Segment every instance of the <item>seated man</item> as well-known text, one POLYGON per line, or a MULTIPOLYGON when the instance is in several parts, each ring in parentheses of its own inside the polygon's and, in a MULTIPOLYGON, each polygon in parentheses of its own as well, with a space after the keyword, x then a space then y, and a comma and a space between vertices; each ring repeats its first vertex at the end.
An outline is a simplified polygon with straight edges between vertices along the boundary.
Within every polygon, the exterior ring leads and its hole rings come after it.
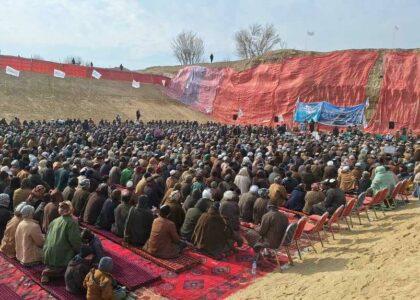
POLYGON ((268 206, 268 211, 262 218, 261 224, 257 226, 253 229, 246 231, 245 237, 248 242, 250 246, 254 247, 256 243, 266 243, 270 249, 274 249, 278 248, 286 231, 288 224, 288 219, 283 213, 279 212, 277 206, 270 204, 268 206))
POLYGON ((124 235, 124 241, 132 245, 137 246, 143 246, 149 238, 154 218, 152 211, 148 207, 148 197, 145 195, 143 195, 138 198, 138 203, 136 207, 132 207, 129 212, 125 226, 124 235))
POLYGON ((115 222, 112 226, 111 231, 115 234, 120 237, 124 237, 124 230, 126 221, 129 211, 131 207, 130 203, 129 203, 131 199, 131 194, 128 190, 124 190, 121 194, 121 203, 115 208, 114 213, 115 222))
POLYGON ((291 193, 289 198, 285 204, 285 208, 296 211, 300 211, 304 208, 305 202, 305 197, 306 193, 304 184, 299 184, 291 193))
POLYGON ((90 272, 89 272, 84 279, 83 285, 87 290, 86 299, 102 299, 106 300, 111 299, 124 299, 126 295, 125 289, 118 286, 116 282, 111 273, 113 269, 113 263, 112 258, 108 257, 103 257, 100 261, 97 269, 92 268, 90 272))
POLYGON ((323 201, 324 201, 325 197, 324 192, 320 190, 319 185, 318 183, 313 183, 311 186, 311 191, 308 191, 305 196, 305 205, 302 211, 306 214, 310 214, 312 209, 312 206, 323 201))
POLYGON ((148 252, 154 256, 161 258, 174 258, 179 256, 181 252, 181 248, 180 238, 176 230, 175 224, 167 218, 171 211, 169 206, 165 205, 160 208, 159 213, 159 217, 154 220, 153 222, 150 236, 143 249, 148 252))
POLYGON ((11 258, 14 258, 16 255, 16 250, 15 235, 17 227, 22 220, 22 214, 21 212, 22 208, 26 206, 28 204, 25 202, 21 202, 15 209, 14 215, 11 220, 7 223, 3 238, 2 239, 0 247, 0 251, 6 255, 11 258))
POLYGON ((197 223, 192 238, 194 245, 201 251, 215 258, 221 258, 226 253, 234 249, 234 237, 232 229, 228 226, 223 218, 219 213, 219 206, 217 202, 209 208, 207 212, 202 214, 197 223))
POLYGON ((326 193, 326 197, 324 201, 317 204, 312 207, 312 213, 314 214, 321 215, 328 211, 329 215, 330 217, 340 205, 346 205, 346 200, 344 192, 339 188, 337 186, 337 181, 334 179, 329 179, 327 183, 328 188, 326 193))
POLYGON ((112 225, 115 221, 115 219, 114 212, 116 208, 120 203, 121 195, 121 191, 117 189, 116 189, 112 191, 110 198, 106 200, 103 206, 100 214, 96 222, 96 226, 100 227, 101 229, 110 230, 111 230, 112 225))
POLYGON ((42 262, 42 247, 44 243, 44 234, 43 236, 39 223, 33 219, 34 207, 30 205, 27 205, 22 208, 21 212, 22 216, 22 220, 17 227, 15 235, 16 247, 16 258, 22 265, 27 266, 33 265, 42 262))
POLYGON ((92 266, 92 261, 93 255, 91 250, 89 246, 82 245, 80 249, 80 253, 77 254, 69 263, 66 270, 64 277, 65 278, 66 290, 74 294, 85 294, 85 290, 83 284, 84 279, 90 270, 92 266))
POLYGON ((350 166, 343 166, 341 172, 338 177, 339 187, 341 189, 346 193, 350 193, 353 192, 356 186, 356 180, 353 175, 353 174, 350 170, 350 166))
POLYGON ((89 247, 93 257, 92 258, 93 263, 97 264, 104 255, 104 252, 102 244, 98 237, 89 230, 90 229, 84 228, 86 229, 83 229, 81 234, 82 246, 85 246, 89 247))
POLYGON ((59 204, 58 213, 59 211, 60 216, 52 221, 49 226, 43 250, 44 258, 44 263, 46 266, 42 273, 41 282, 44 284, 49 282, 51 277, 63 276, 65 270, 70 260, 80 251, 81 239, 79 226, 75 220, 71 217, 71 208, 65 201, 59 204))
POLYGON ((85 206, 84 214, 83 215, 83 222, 93 225, 96 221, 102 209, 102 207, 108 196, 108 187, 105 183, 101 183, 97 188, 95 192, 91 193, 89 197, 85 206))
POLYGON ((80 181, 79 185, 75 190, 74 194, 71 201, 74 208, 74 215, 77 217, 83 217, 84 213, 85 206, 88 200, 90 194, 89 191, 90 187, 90 183, 89 179, 84 179, 80 181))
POLYGON ((11 212, 8 208, 10 203, 10 199, 8 194, 2 193, 0 195, 0 239, 2 239, 8 222, 12 217, 12 213, 11 212))
POLYGON ((259 196, 256 200, 254 204, 253 211, 253 223, 256 224, 260 224, 262 217, 267 211, 267 206, 269 202, 268 193, 268 189, 263 188, 258 190, 258 194, 259 196))
POLYGON ((181 227, 182 227, 185 217, 185 212, 182 207, 180 201, 181 197, 181 193, 178 191, 173 191, 169 196, 168 200, 166 202, 166 206, 167 204, 170 208, 171 212, 168 216, 168 219, 174 222, 176 226, 177 230, 177 232, 179 232, 181 227))
POLYGON ((198 200, 198 201, 195 206, 189 209, 188 210, 186 214, 184 222, 181 228, 181 237, 186 240, 190 242, 195 228, 198 221, 202 214, 206 212, 208 208, 208 204, 207 199, 201 198, 203 199, 198 200))
POLYGON ((282 184, 282 177, 278 176, 274 178, 274 182, 270 185, 269 190, 269 195, 270 201, 272 204, 276 204, 280 206, 283 206, 287 199, 287 192, 285 188, 282 184))
POLYGON ((253 220, 253 210, 254 204, 257 198, 258 192, 258 186, 254 185, 253 184, 250 188, 249 192, 244 193, 240 196, 238 206, 239 204, 239 211, 241 220, 245 222, 252 222, 253 220))

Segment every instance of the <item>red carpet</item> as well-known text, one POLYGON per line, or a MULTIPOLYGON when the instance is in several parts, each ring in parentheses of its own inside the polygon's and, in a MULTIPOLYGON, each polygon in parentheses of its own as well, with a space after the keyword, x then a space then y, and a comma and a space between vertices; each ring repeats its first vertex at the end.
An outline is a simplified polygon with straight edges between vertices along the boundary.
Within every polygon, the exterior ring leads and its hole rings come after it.
MULTIPOLYGON (((274 269, 275 265, 268 263, 258 267, 258 271, 256 275, 251 275, 251 268, 253 256, 253 251, 248 246, 244 246, 237 254, 231 256, 223 261, 218 261, 197 253, 190 253, 197 259, 202 260, 202 265, 197 266, 192 269, 181 274, 177 274, 166 270, 162 275, 162 281, 153 284, 151 290, 156 294, 169 299, 219 299, 224 298, 242 289, 252 283, 253 280, 266 274, 274 269)), ((136 293, 139 297, 143 296, 144 290, 140 290, 136 293)), ((284 257, 283 263, 288 260, 284 257)))
MULTIPOLYGON (((51 299, 51 296, 35 282, 32 280, 24 273, 17 268, 11 263, 0 255, 0 283, 3 287, 5 286, 18 295, 19 299, 31 299, 42 300, 51 299)), ((14 296, 9 294, 4 289, 0 289, 0 299, 13 299, 14 296)))
POLYGON ((163 259, 157 258, 144 251, 140 248, 136 247, 123 243, 123 239, 113 234, 112 232, 100 229, 94 226, 84 223, 80 225, 89 229, 93 232, 97 234, 122 246, 127 248, 136 254, 154 263, 159 266, 163 267, 169 270, 174 272, 179 273, 192 268, 200 263, 200 261, 188 255, 184 254, 177 258, 173 259, 163 259))
POLYGON ((191 256, 189 251, 185 251, 182 255, 177 258, 171 259, 163 259, 155 257, 150 254, 142 249, 138 248, 125 244, 126 247, 135 253, 144 258, 156 264, 157 265, 176 273, 179 273, 188 270, 201 263, 201 260, 198 259, 191 256))
POLYGON ((102 236, 120 245, 122 245, 123 241, 123 239, 121 238, 109 231, 101 229, 93 225, 90 225, 86 223, 82 222, 80 222, 80 226, 87 228, 92 232, 102 236))
POLYGON ((44 267, 41 265, 29 268, 28 267, 24 267, 17 261, 13 259, 8 258, 2 254, 1 254, 3 258, 7 259, 11 263, 18 269, 28 276, 31 279, 56 298, 59 299, 84 299, 84 297, 75 295, 68 292, 65 288, 64 278, 57 279, 52 281, 47 285, 41 285, 41 274, 44 267))
POLYGON ((114 268, 112 273, 114 277, 121 285, 126 286, 128 290, 133 290, 150 283, 160 279, 160 270, 156 270, 151 264, 142 259, 137 255, 117 244, 104 238, 100 238, 106 255, 111 257, 113 260, 114 268))
POLYGON ((19 295, 8 286, 5 284, 0 284, 0 298, 10 300, 20 300, 21 298, 19 295))

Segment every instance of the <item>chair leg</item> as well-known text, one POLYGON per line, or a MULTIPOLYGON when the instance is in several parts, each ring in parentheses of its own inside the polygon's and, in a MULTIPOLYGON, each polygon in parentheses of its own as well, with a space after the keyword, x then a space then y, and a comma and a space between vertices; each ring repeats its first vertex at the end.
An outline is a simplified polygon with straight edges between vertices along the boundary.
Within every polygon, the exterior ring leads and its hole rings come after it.
POLYGON ((349 216, 351 227, 354 227, 354 224, 353 223, 351 213, 349 216))
MULTIPOLYGON (((347 217, 344 217, 349 230, 351 230, 350 225, 348 221, 347 217)), ((351 219, 351 218, 350 217, 350 219, 351 219)))
POLYGON ((324 245, 322 239, 322 238, 319 231, 317 233, 321 243, 322 247, 324 247, 324 245))
POLYGON ((275 253, 274 254, 276 259, 277 265, 280 271, 281 272, 282 272, 279 259, 278 256, 277 250, 273 252, 275 253))
POLYGON ((301 261, 302 259, 302 257, 300 249, 298 242, 298 240, 295 240, 295 244, 298 251, 298 254, 301 261))
POLYGON ((315 249, 314 244, 311 238, 310 239, 310 235, 305 233, 305 234, 308 239, 310 243, 310 245, 313 249, 315 253, 317 253, 316 248, 315 249))
POLYGON ((360 214, 357 210, 356 212, 359 220, 359 224, 362 225, 360 214))
POLYGON ((329 227, 329 231, 331 232, 333 239, 334 241, 335 239, 334 230, 332 226, 332 223, 329 227))
POLYGON ((369 217, 368 210, 367 209, 365 210, 368 221, 371 222, 370 218, 369 217))
POLYGON ((286 251, 289 261, 291 265, 294 265, 294 263, 288 247, 289 246, 285 246, 286 251))

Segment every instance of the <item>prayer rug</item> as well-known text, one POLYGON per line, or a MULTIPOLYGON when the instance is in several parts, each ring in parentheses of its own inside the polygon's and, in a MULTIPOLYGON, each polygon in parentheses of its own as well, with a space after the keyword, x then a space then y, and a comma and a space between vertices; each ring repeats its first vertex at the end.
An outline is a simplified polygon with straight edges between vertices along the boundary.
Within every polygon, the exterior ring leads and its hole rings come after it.
POLYGON ((89 229, 93 232, 107 239, 128 249, 141 257, 169 270, 174 272, 179 273, 192 268, 197 265, 200 264, 200 260, 195 259, 195 258, 190 256, 183 253, 180 257, 172 259, 165 259, 157 258, 148 253, 140 248, 132 246, 128 244, 123 242, 123 239, 110 232, 85 223, 81 223, 81 226, 85 227, 89 229))

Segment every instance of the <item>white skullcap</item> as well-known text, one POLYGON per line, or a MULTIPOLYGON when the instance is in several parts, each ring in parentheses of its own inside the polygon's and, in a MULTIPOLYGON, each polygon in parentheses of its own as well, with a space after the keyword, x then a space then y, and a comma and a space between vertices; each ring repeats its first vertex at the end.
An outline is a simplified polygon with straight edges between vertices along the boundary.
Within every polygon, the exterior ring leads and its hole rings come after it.
POLYGON ((26 218, 33 214, 35 210, 33 206, 29 205, 25 205, 20 211, 22 215, 23 218, 26 218))
POLYGON ((345 172, 348 172, 350 169, 350 167, 346 165, 347 166, 345 166, 341 169, 345 172))
POLYGON ((258 193, 258 189, 259 189, 257 185, 252 185, 250 188, 250 192, 256 194, 258 193))
POLYGON ((131 180, 127 181, 126 186, 128 188, 134 187, 133 186, 133 182, 134 181, 131 180))
POLYGON ((15 212, 20 213, 21 213, 22 208, 27 205, 27 202, 22 202, 16 206, 15 211, 15 212))
POLYGON ((328 161, 327 164, 327 166, 333 166, 334 165, 333 161, 328 161))
POLYGON ((202 193, 202 198, 209 199, 210 199, 211 201, 212 197, 211 189, 207 189, 209 188, 205 189, 202 193))
POLYGON ((227 190, 229 191, 224 192, 223 197, 224 199, 229 200, 233 199, 235 195, 233 191, 227 190))

